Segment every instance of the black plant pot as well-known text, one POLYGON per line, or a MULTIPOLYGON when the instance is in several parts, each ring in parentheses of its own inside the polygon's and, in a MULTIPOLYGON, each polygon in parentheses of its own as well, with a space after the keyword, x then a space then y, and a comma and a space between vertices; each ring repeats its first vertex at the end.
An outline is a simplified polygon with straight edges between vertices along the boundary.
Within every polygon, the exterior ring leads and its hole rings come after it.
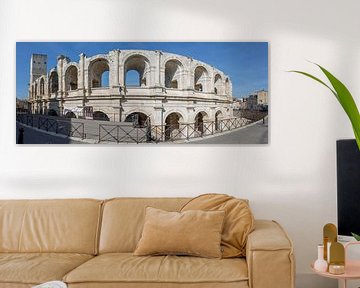
POLYGON ((355 139, 350 139, 346 140, 337 140, 337 199, 338 221, 338 234, 344 236, 351 236, 351 232, 358 234, 360 234, 360 152, 355 139))

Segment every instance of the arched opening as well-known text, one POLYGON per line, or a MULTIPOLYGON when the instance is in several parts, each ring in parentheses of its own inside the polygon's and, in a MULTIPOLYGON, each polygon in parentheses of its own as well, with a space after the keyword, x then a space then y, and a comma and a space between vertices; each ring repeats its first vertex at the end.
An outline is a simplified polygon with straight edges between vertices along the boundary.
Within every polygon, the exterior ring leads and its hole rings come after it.
POLYGON ((102 75, 101 78, 102 87, 109 87, 109 71, 105 71, 102 75))
POLYGON ((141 77, 139 72, 135 70, 128 70, 126 74, 126 81, 125 85, 128 87, 138 87, 140 86, 140 82, 139 82, 141 77))
POLYGON ((100 111, 97 111, 93 112, 93 120, 108 121, 110 121, 109 117, 104 112, 100 111))
POLYGON ((228 97, 230 94, 230 83, 228 78, 226 78, 225 83, 225 92, 228 97))
POLYGON ((58 90, 59 86, 58 77, 58 73, 56 71, 52 71, 54 72, 51 72, 49 79, 49 92, 52 93, 56 93, 58 90))
POLYGON ((65 75, 65 87, 66 91, 78 90, 78 70, 76 66, 72 65, 66 70, 65 75))
POLYGON ((45 88, 44 90, 45 83, 44 78, 41 78, 40 83, 40 95, 44 95, 45 94, 44 92, 45 88))
POLYGON ((202 84, 196 84, 195 86, 195 90, 198 91, 202 92, 203 91, 203 87, 202 84))
POLYGON ((222 112, 220 110, 216 112, 215 117, 215 130, 219 130, 220 128, 220 122, 219 118, 223 117, 222 116, 222 112))
POLYGON ((202 92, 206 92, 206 84, 208 72, 207 71, 204 67, 200 66, 196 67, 194 75, 194 89, 197 91, 202 92))
POLYGON ((37 96, 37 92, 38 86, 36 82, 35 85, 35 89, 34 87, 35 91, 35 98, 37 96))
POLYGON ((102 59, 97 59, 92 62, 89 67, 89 82, 92 88, 106 87, 109 85, 109 81, 107 80, 107 84, 104 80, 109 79, 109 76, 106 76, 107 74, 104 75, 104 73, 109 71, 109 65, 107 60, 100 58, 102 59))
POLYGON ((51 109, 48 111, 48 115, 51 116, 58 116, 57 112, 53 109, 51 109))
POLYGON ((65 118, 77 118, 74 112, 70 111, 65 114, 65 118))
POLYGON ((124 78, 125 76, 124 82, 126 86, 144 87, 150 85, 150 69, 149 60, 145 57, 141 55, 133 55, 128 58, 125 62, 124 67, 124 78))
POLYGON ((130 114, 126 117, 125 122, 132 122, 135 127, 143 127, 147 125, 148 117, 147 115, 141 112, 135 112, 130 114))
POLYGON ((195 127, 194 127, 196 131, 200 132, 202 135, 204 132, 204 118, 208 115, 204 112, 200 112, 196 115, 195 120, 195 127))
POLYGON ((165 87, 168 88, 176 88, 174 89, 180 88, 181 83, 182 65, 178 60, 170 60, 166 62, 165 67, 165 87))
POLYGON ((182 118, 180 114, 175 112, 173 112, 166 117, 165 122, 165 139, 166 141, 171 139, 172 138, 172 134, 174 130, 178 130, 180 127, 180 119, 182 118))
POLYGON ((220 94, 221 96, 222 92, 222 79, 220 74, 216 74, 214 80, 214 93, 216 94, 220 94))

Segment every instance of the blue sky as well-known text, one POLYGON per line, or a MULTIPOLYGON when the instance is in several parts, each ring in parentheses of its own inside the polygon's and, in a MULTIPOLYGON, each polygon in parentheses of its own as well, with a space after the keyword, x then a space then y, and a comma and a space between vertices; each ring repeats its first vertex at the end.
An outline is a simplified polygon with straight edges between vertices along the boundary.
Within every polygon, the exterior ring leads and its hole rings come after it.
POLYGON ((264 89, 268 90, 268 42, 18 42, 16 46, 16 94, 18 98, 27 98, 27 88, 30 76, 30 62, 31 54, 48 54, 48 70, 56 66, 56 62, 57 56, 62 54, 68 56, 73 61, 79 62, 79 53, 84 53, 88 56, 104 53, 108 53, 110 50, 117 49, 123 50, 130 49, 163 50, 163 51, 191 57, 209 64, 221 70, 231 78, 233 86, 233 96, 238 97, 243 97, 256 90, 264 89))

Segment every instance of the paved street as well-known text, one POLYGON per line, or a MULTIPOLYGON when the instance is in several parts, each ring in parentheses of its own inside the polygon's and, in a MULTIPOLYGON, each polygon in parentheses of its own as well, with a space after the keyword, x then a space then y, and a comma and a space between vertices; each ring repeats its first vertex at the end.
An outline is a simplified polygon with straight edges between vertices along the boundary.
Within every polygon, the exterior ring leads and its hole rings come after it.
MULTIPOLYGON (((52 132, 58 132, 59 135, 69 135, 69 131, 73 132, 71 136, 80 138, 82 131, 84 132, 84 137, 92 142, 99 141, 99 133, 100 133, 102 141, 116 142, 117 133, 122 142, 135 143, 134 139, 139 138, 146 139, 146 129, 144 128, 134 129, 133 124, 129 122, 121 122, 123 123, 97 120, 76 119, 72 119, 59 117, 39 115, 31 115, 32 120, 28 124, 34 127, 41 127, 42 130, 46 130, 52 132), (120 124, 120 128, 117 130, 115 126, 120 124), (56 121, 59 125, 54 125, 56 121), (82 130, 82 124, 84 129, 82 130)), ((20 123, 28 123, 26 120, 28 116, 24 114, 24 121, 20 123)))
POLYGON ((244 128, 222 135, 196 141, 187 142, 190 144, 268 144, 268 119, 266 118, 264 125, 261 121, 249 127, 244 128))
POLYGON ((84 144, 86 143, 75 141, 74 141, 64 136, 58 135, 53 135, 43 132, 45 131, 40 131, 34 128, 27 127, 27 126, 16 123, 16 143, 18 144, 19 129, 21 126, 24 130, 24 144, 84 144))

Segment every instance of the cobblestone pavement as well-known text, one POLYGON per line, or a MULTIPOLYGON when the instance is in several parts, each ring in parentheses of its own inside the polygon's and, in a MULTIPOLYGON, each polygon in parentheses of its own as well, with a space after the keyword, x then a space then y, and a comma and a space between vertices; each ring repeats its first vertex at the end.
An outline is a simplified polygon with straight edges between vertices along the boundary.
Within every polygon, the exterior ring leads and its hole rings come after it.
POLYGON ((23 128, 24 130, 24 144, 84 144, 86 143, 75 141, 74 141, 64 136, 60 135, 54 135, 46 133, 42 130, 39 130, 35 128, 32 128, 16 123, 16 142, 18 145, 19 128, 23 128))
POLYGON ((231 132, 218 136, 216 136, 201 140, 188 142, 190 144, 268 144, 268 120, 266 117, 264 125, 261 121, 248 127, 242 128, 238 130, 231 132))

